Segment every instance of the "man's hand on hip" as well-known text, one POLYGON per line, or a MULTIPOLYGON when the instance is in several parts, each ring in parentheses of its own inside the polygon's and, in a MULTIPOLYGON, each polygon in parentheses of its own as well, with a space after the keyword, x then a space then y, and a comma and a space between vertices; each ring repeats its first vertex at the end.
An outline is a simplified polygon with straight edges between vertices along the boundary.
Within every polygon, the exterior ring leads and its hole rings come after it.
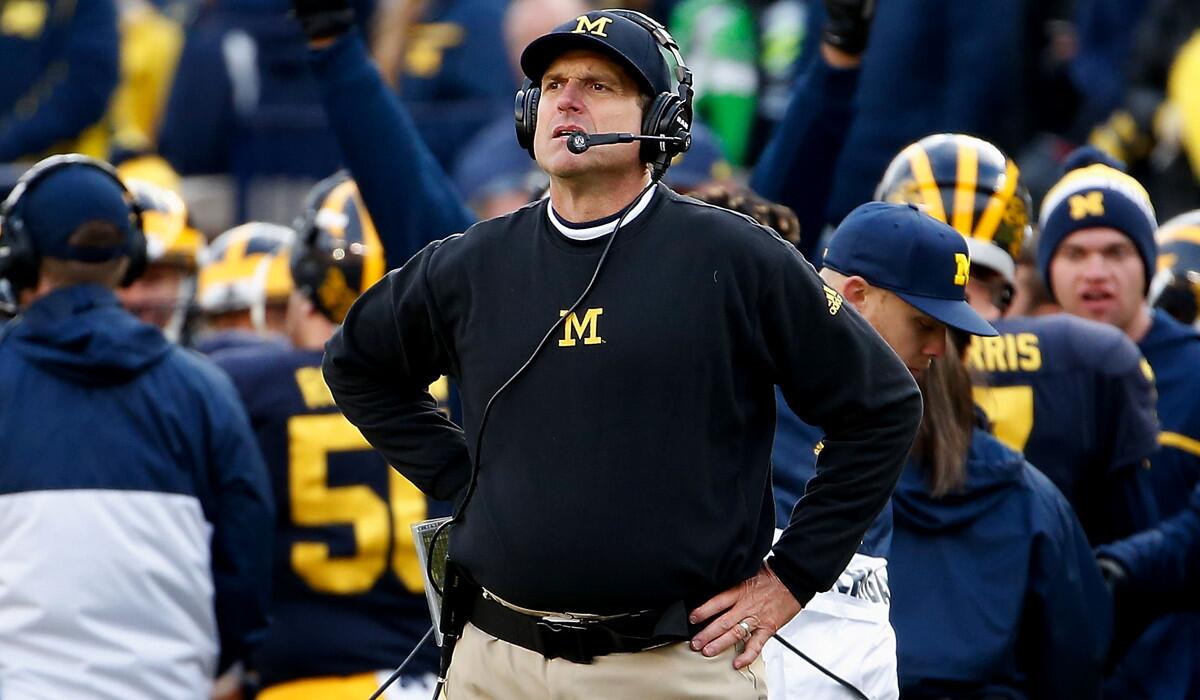
POLYGON ((755 576, 715 596, 691 612, 689 619, 693 624, 705 620, 710 620, 709 624, 692 639, 691 647, 709 657, 717 656, 738 642, 744 642, 744 649, 734 660, 734 668, 741 669, 752 663, 759 655, 768 639, 801 610, 802 606, 765 563, 755 576))

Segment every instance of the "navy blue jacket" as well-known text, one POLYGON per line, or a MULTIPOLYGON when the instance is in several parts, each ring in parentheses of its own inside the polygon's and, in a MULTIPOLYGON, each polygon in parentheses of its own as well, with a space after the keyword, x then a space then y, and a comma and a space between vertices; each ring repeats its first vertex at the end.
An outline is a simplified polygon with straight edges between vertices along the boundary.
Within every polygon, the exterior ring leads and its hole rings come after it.
POLYGON ((833 182, 833 173, 857 110, 856 92, 861 71, 857 68, 843 69, 832 68, 818 55, 798 77, 786 112, 754 169, 749 182, 751 188, 764 198, 790 206, 799 217, 801 237, 799 248, 805 257, 819 266, 821 257, 818 245, 822 231, 829 220, 828 208, 833 182))
POLYGON ((1064 497, 1046 477, 982 429, 976 429, 966 462, 967 480, 962 491, 937 500, 930 497, 921 465, 909 463, 894 494, 894 528, 889 576, 892 593, 892 622, 896 632, 901 693, 906 697, 1098 698, 1103 663, 1111 632, 1110 602, 1085 535, 1064 497))
MULTIPOLYGON (((1193 491, 1187 508, 1153 529, 1100 548, 1100 553, 1121 562, 1127 570, 1131 587, 1140 593, 1175 595, 1190 587, 1193 591, 1200 580, 1200 484, 1193 491)), ((1187 595, 1186 602, 1195 607, 1195 599, 1187 595)))
POLYGON ((1193 488, 1200 480, 1200 397, 1200 374, 1196 370, 1200 365, 1200 335, 1191 327, 1177 322, 1162 310, 1154 310, 1152 327, 1138 345, 1153 370, 1159 395, 1157 410, 1162 429, 1159 438, 1161 448, 1151 459, 1150 479, 1161 518, 1168 518, 1185 508, 1193 488))
MULTIPOLYGON (((197 354, 172 346, 159 331, 122 310, 113 292, 100 286, 82 285, 60 289, 35 302, 9 327, 0 347, 0 464, 0 494, 55 491, 143 492, 196 499, 211 529, 211 571, 223 667, 241 657, 264 633, 269 595, 273 509, 267 473, 237 395, 228 377, 197 354), (6 466, 38 464, 37 470, 12 470, 6 466)), ((156 560, 142 563, 153 573, 156 560)))
POLYGON ((326 48, 310 52, 312 67, 329 122, 382 240, 389 269, 397 268, 428 243, 450 234, 465 231, 475 220, 462 201, 450 180, 419 136, 412 120, 370 61, 358 32, 351 32, 326 48))
POLYGON ((1036 5, 1029 2, 978 3, 955 0, 893 0, 878 4, 858 90, 860 118, 854 121, 836 172, 830 206, 831 222, 837 222, 854 207, 870 199, 889 162, 902 148, 928 134, 942 132, 971 133, 1009 148, 1020 135, 1014 132, 1024 114, 1022 100, 1026 10, 1036 5))
POLYGON ((113 0, 33 0, 29 2, 8 2, 0 6, 4 21, 0 23, 0 125, 0 162, 11 161, 23 156, 32 157, 48 149, 55 143, 78 136, 85 128, 100 120, 107 108, 110 96, 118 81, 118 41, 116 8, 113 0))

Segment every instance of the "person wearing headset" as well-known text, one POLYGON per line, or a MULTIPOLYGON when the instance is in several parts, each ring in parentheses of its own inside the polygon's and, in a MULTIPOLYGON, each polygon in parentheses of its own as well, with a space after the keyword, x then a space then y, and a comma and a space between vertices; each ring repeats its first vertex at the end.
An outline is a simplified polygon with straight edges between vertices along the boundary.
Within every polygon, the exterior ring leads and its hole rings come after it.
POLYGON ((0 687, 5 698, 80 697, 110 699, 207 698, 216 675, 246 656, 266 626, 273 509, 267 474, 232 384, 215 366, 169 342, 160 331, 122 309, 113 290, 134 280, 145 263, 145 239, 136 202, 109 164, 74 154, 45 159, 26 173, 0 210, 0 276, 16 289, 21 313, 0 332, 0 557, 4 567, 0 603, 0 687))
MULTIPOLYGON (((689 141, 691 77, 665 29, 643 15, 620 9, 582 14, 529 44, 520 61, 529 82, 518 95, 517 137, 551 179, 548 198, 430 245, 358 298, 327 347, 323 373, 339 407, 385 457, 428 495, 459 502, 458 521, 450 535, 450 559, 479 589, 464 598, 466 623, 445 686, 450 697, 766 697, 761 646, 817 592, 831 587, 891 491, 919 423, 921 398, 911 375, 877 333, 778 235, 737 214, 678 196, 656 180, 689 141), (796 411, 827 434, 817 476, 774 547, 774 510, 769 475, 776 383, 796 411), (460 386, 465 426, 461 429, 439 414, 425 387, 441 373, 460 386)), ((310 39, 340 35, 346 18, 330 0, 296 4, 310 39)))

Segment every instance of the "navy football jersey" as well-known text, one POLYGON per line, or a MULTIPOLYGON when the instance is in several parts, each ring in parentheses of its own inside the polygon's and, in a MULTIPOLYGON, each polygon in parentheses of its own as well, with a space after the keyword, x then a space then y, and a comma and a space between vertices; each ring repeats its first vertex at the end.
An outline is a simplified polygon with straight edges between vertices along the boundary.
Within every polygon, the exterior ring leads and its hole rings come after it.
MULTIPOLYGON (((422 493, 388 464, 338 411, 320 373, 322 351, 300 351, 269 344, 220 352, 213 359, 232 376, 246 407, 271 474, 277 513, 272 589, 271 628, 255 659, 264 687, 301 678, 362 673, 395 668, 415 646, 431 625, 424 593, 422 573, 412 541, 410 524, 439 514, 422 493)), ((409 666, 405 675, 417 676, 436 671, 436 648, 430 643, 409 666)))
POLYGON ((1153 525, 1158 520, 1146 467, 1157 446, 1158 425, 1152 372, 1135 345, 1117 328, 1063 314, 1005 319, 993 322, 999 337, 974 337, 967 353, 968 366, 976 373, 975 400, 989 418, 996 436, 1011 448, 1024 452, 1027 459, 1054 482, 1073 506, 1092 544, 1106 543, 1153 525))

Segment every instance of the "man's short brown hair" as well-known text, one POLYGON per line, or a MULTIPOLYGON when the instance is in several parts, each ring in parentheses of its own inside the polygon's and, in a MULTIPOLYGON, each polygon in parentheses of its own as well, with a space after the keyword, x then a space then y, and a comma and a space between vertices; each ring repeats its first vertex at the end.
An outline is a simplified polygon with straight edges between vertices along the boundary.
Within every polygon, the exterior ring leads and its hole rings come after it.
MULTIPOLYGON (((128 269, 129 259, 126 255, 115 259, 96 263, 47 257, 42 260, 41 275, 47 284, 53 287, 62 287, 81 284, 98 284, 111 288, 117 287, 128 269)), ((104 221, 92 221, 82 225, 67 239, 70 246, 78 248, 113 248, 124 244, 124 236, 121 230, 112 223, 104 221)))

